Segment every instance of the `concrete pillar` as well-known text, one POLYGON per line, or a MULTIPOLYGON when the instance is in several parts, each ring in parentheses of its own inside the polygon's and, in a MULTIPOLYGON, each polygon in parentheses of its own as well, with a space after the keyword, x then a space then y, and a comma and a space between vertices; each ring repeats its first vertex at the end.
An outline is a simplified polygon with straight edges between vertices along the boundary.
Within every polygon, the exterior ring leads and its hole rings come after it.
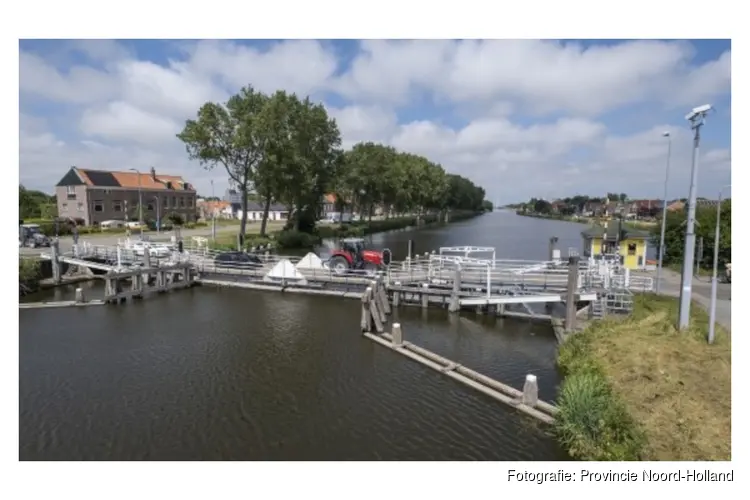
POLYGON ((84 289, 78 288, 75 291, 75 302, 78 303, 85 303, 85 296, 83 290, 84 289))
POLYGON ((554 236, 549 239, 549 256, 548 261, 552 261, 556 260, 556 256, 558 259, 560 254, 555 252, 558 240, 559 240, 558 237, 554 236))
POLYGON ((461 280, 461 272, 460 267, 454 270, 454 274, 453 287, 449 307, 449 312, 458 312, 460 309, 460 302, 461 280))
POLYGON ((56 238, 50 245, 53 280, 55 284, 60 284, 62 275, 61 268, 61 264, 59 260, 59 242, 56 238))
POLYGON ((422 287, 421 302, 422 308, 427 308, 429 304, 429 297, 428 293, 429 285, 427 284, 423 284, 422 287))
POLYGON ((580 257, 578 256, 569 256, 568 273, 568 278, 566 294, 566 311, 565 328, 566 332, 570 332, 575 329, 577 308, 576 307, 576 297, 578 290, 578 272, 580 257))
POLYGON ((117 244, 116 251, 116 263, 118 268, 122 267, 122 249, 119 244, 118 246, 117 244))
POLYGON ((392 343, 396 346, 401 346, 403 343, 402 332, 400 323, 394 323, 392 326, 392 343))
POLYGON ((147 248, 144 252, 143 262, 145 268, 150 268, 151 266, 151 258, 150 253, 147 248))
POLYGON ((524 383, 522 399, 522 403, 528 406, 535 406, 538 401, 538 388, 537 377, 532 374, 528 374, 524 383))

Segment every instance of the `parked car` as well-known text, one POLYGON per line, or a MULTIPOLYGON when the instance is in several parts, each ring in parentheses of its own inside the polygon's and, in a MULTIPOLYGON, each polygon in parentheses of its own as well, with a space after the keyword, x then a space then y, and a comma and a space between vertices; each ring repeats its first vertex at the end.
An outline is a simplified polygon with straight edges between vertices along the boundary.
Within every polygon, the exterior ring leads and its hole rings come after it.
POLYGON ((151 257, 162 258, 170 257, 172 249, 168 245, 148 242, 146 241, 137 241, 131 244, 131 249, 135 255, 140 257, 144 256, 146 251, 148 251, 151 257))
POLYGON ((33 248, 42 247, 49 247, 51 244, 51 240, 41 232, 41 227, 37 224, 23 224, 20 226, 19 237, 20 246, 25 246, 33 248))
POLYGON ((214 259, 214 263, 215 267, 229 269, 229 268, 240 269, 257 268, 262 267, 263 263, 259 257, 253 254, 235 251, 219 253, 214 259))

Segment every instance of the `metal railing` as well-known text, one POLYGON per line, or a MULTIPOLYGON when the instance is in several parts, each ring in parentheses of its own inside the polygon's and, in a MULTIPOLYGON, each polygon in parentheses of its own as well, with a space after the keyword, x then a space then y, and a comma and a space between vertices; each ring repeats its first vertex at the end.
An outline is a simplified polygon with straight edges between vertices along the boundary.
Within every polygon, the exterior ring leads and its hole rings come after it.
MULTIPOLYGON (((431 253, 400 261, 394 261, 380 271, 386 282, 402 284, 417 283, 452 283, 456 269, 461 268, 461 282, 466 286, 474 285, 487 293, 499 287, 517 287, 521 289, 566 290, 568 282, 568 264, 545 261, 498 259, 493 260, 431 253)), ((373 279, 376 272, 354 271, 339 273, 329 269, 325 260, 321 260, 320 265, 304 266, 299 263, 305 257, 277 255, 263 249, 249 253, 259 262, 226 262, 216 258, 226 251, 213 250, 202 246, 184 246, 182 254, 172 247, 170 255, 150 256, 151 263, 191 263, 199 273, 222 274, 262 280, 275 268, 273 275, 292 280, 300 275, 309 281, 361 284, 373 279), (283 260, 290 264, 279 265, 283 260)), ((632 274, 618 266, 581 261, 578 268, 577 288, 587 290, 618 288, 639 292, 647 292, 653 290, 653 281, 651 277, 632 274)), ((82 243, 63 256, 73 257, 95 257, 114 264, 137 264, 146 260, 125 241, 118 247, 82 243)))

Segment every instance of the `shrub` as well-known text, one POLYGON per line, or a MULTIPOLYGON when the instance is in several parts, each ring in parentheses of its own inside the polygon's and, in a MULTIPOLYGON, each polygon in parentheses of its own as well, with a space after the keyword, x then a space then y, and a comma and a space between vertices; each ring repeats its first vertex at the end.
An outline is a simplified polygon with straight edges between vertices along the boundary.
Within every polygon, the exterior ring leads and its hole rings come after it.
POLYGON ((19 258, 19 282, 27 287, 31 289, 36 289, 41 279, 41 264, 39 260, 35 259, 19 258))
POLYGON ((275 239, 279 247, 284 248, 311 248, 320 242, 320 237, 316 234, 311 234, 293 230, 285 230, 278 233, 277 234, 275 239))

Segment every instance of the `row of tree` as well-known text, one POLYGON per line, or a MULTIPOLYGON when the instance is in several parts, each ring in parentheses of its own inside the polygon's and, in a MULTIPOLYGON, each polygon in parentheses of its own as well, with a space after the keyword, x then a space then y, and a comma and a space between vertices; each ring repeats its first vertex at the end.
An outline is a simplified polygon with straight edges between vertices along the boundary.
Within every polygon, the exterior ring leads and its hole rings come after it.
POLYGON ((283 203, 292 209, 288 227, 305 232, 313 232, 325 194, 334 193, 340 209, 351 208, 371 215, 375 206, 383 205, 386 212, 422 212, 447 208, 480 210, 486 207, 484 190, 462 177, 449 175, 438 165, 421 156, 399 152, 390 147, 371 143, 358 144, 350 151, 342 151, 340 131, 334 119, 329 116, 324 106, 283 91, 267 95, 247 86, 223 104, 208 102, 200 108, 195 119, 186 121, 185 127, 177 136, 185 145, 189 156, 207 169, 224 167, 231 183, 240 193, 242 206, 241 235, 245 234, 247 219, 247 199, 252 192, 262 198, 265 204, 260 234, 265 235, 269 209, 272 202, 283 203))
MULTIPOLYGON (((696 214, 695 234, 698 242, 702 240, 703 253, 700 248, 696 248, 696 258, 701 268, 710 269, 713 265, 713 253, 716 225, 716 207, 696 205, 696 214)), ((687 218, 687 206, 684 210, 668 211, 665 228, 665 245, 664 264, 682 264, 684 254, 686 216, 687 218)), ((722 201, 720 217, 719 266, 723 268, 726 264, 731 262, 731 200, 722 201)), ((657 248, 660 240, 661 220, 652 230, 651 238, 657 248)))

